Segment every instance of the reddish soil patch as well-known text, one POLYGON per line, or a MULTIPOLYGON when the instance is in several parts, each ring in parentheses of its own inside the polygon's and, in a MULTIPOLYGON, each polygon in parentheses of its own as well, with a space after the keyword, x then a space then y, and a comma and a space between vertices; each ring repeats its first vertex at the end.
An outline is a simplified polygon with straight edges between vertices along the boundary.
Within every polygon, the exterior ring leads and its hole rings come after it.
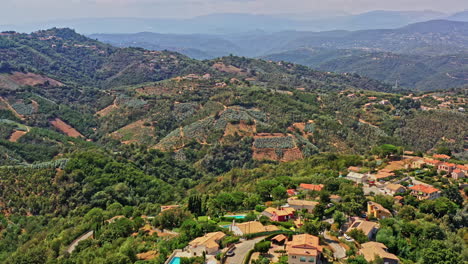
POLYGON ((14 72, 10 77, 11 80, 21 86, 30 86, 43 85, 47 83, 45 82, 48 82, 50 86, 63 86, 64 84, 60 82, 50 78, 36 74, 32 73, 28 73, 14 72))
POLYGON ((9 139, 10 142, 16 142, 23 136, 27 134, 27 132, 25 131, 21 131, 15 130, 11 135, 9 139))
POLYGON ((280 159, 275 149, 263 149, 253 148, 253 159, 256 160, 270 160, 279 161, 280 159))
POLYGON ((77 138, 79 137, 84 138, 84 136, 75 129, 60 119, 58 118, 57 118, 49 122, 53 125, 53 126, 65 134, 71 137, 77 138))
POLYGON ((283 150, 283 158, 280 160, 283 162, 287 162, 296 160, 301 159, 303 159, 303 155, 300 149, 298 148, 294 148, 292 149, 287 149, 283 150))

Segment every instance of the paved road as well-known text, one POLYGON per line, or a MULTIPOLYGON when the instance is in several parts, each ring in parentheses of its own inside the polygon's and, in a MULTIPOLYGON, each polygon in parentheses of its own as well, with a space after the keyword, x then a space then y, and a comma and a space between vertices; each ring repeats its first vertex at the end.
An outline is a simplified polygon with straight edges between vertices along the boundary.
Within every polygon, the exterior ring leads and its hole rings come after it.
POLYGON ((334 257, 338 259, 342 259, 342 258, 346 257, 346 251, 338 242, 334 240, 326 233, 325 231, 324 236, 326 243, 328 243, 332 249, 334 253, 334 257))
POLYGON ((260 237, 250 240, 244 241, 236 245, 235 254, 235 255, 226 259, 226 264, 243 264, 244 259, 249 251, 254 248, 254 245, 258 242, 265 238, 266 237, 260 237))
POLYGON ((94 231, 89 231, 78 238, 71 243, 67 250, 67 252, 71 254, 75 249, 78 244, 78 243, 91 237, 94 233, 94 231))

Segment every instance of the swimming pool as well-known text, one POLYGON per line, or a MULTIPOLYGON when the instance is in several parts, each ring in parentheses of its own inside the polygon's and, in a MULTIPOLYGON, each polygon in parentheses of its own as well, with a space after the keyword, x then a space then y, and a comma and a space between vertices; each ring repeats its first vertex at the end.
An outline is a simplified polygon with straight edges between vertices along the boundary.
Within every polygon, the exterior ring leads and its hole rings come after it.
POLYGON ((243 219, 247 216, 245 215, 225 215, 226 218, 232 218, 239 219, 243 219))
POLYGON ((170 264, 180 264, 181 262, 180 257, 173 257, 169 263, 170 264))

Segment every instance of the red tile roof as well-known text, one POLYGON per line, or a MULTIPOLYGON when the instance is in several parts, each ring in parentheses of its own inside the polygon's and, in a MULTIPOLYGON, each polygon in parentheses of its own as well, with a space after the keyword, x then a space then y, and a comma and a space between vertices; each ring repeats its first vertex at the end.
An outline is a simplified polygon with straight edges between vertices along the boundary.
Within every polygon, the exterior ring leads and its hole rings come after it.
POLYGON ((446 160, 450 159, 450 156, 443 154, 435 154, 434 153, 433 158, 440 159, 448 159, 446 160))
POLYGON ((408 188, 415 191, 431 194, 429 193, 439 192, 439 189, 435 188, 431 186, 427 186, 419 184, 408 188))
POLYGON ((317 185, 313 184, 309 184, 301 183, 300 186, 300 188, 308 190, 319 191, 321 191, 324 187, 324 185, 322 184, 317 185))

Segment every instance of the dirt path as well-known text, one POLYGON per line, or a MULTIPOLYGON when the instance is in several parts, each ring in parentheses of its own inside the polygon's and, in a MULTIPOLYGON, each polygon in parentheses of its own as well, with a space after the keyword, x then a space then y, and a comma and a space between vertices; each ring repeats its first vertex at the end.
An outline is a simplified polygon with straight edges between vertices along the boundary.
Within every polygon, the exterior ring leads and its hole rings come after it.
POLYGON ((13 112, 15 116, 16 116, 20 119, 23 120, 25 119, 24 116, 21 115, 17 112, 16 111, 8 102, 7 100, 6 100, 2 97, 0 97, 0 101, 1 101, 7 106, 9 110, 13 112))
POLYGON ((378 127, 362 119, 359 119, 359 122, 365 124, 366 124, 375 128, 379 128, 378 127))
POLYGON ((94 233, 94 231, 89 231, 78 238, 71 243, 67 250, 67 252, 71 254, 75 249, 79 242, 83 241, 92 237, 94 233))

